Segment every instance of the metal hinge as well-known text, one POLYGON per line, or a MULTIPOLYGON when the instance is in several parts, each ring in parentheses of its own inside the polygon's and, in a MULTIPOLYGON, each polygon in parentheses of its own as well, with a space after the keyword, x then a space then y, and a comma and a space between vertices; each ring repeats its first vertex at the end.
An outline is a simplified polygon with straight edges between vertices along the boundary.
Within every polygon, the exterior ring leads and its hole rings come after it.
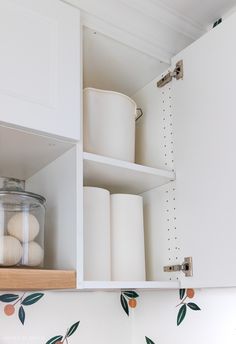
POLYGON ((173 72, 170 72, 167 74, 161 79, 157 82, 157 87, 160 88, 164 86, 168 83, 172 81, 173 78, 176 78, 176 80, 183 79, 184 72, 183 71, 183 60, 181 60, 176 63, 176 66, 173 72))
POLYGON ((173 272, 182 271, 184 273, 186 277, 190 277, 193 276, 193 268, 192 257, 186 257, 185 259, 184 257, 184 261, 182 265, 176 265, 164 266, 164 272, 173 272))

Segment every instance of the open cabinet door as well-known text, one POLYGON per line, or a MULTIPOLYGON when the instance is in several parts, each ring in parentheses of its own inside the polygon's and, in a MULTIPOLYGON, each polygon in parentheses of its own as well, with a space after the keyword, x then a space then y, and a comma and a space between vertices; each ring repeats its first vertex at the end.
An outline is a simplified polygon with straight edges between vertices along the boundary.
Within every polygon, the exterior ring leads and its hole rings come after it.
POLYGON ((172 67, 174 68, 177 61, 183 60, 184 72, 183 80, 174 80, 172 84, 173 90, 173 103, 174 117, 175 149, 177 217, 178 229, 182 236, 182 249, 183 257, 191 256, 193 260, 193 277, 182 277, 182 287, 213 287, 236 286, 236 275, 235 271, 236 261, 236 86, 236 46, 235 42, 236 28, 236 13, 172 59, 172 67))

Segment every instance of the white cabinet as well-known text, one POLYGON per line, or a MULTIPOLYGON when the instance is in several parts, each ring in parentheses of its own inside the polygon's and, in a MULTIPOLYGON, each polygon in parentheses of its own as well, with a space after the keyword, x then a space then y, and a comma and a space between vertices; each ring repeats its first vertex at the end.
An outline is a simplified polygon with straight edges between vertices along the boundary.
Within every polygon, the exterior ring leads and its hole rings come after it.
POLYGON ((76 272, 77 289, 163 288, 235 286, 234 265, 236 258, 235 242, 234 199, 236 187, 235 177, 236 163, 234 151, 236 145, 234 103, 234 92, 236 49, 232 43, 236 30, 236 14, 230 18, 173 58, 170 70, 174 70, 176 62, 183 60, 184 75, 183 80, 173 80, 160 89, 156 87, 161 75, 133 95, 137 105, 143 109, 144 114, 137 123, 137 141, 136 164, 84 152, 82 142, 74 143, 70 139, 79 140, 80 124, 80 39, 78 10, 60 1, 3 0, 0 4, 0 40, 2 51, 0 55, 0 122, 0 138, 3 142, 0 151, 0 175, 26 179, 27 189, 45 196, 47 201, 45 256, 47 269, 68 269, 76 272), (104 187, 113 192, 141 194, 144 200, 147 282, 85 281, 83 274, 83 185, 104 187), (183 272, 164 272, 163 266, 181 265, 186 257, 193 257, 193 277, 184 277, 183 272), (47 133, 46 137, 33 132, 47 133), (30 129, 25 132, 21 128, 30 129))
MULTIPOLYGON (((123 283, 108 282, 98 283, 84 282, 84 286, 108 288, 117 287, 152 288, 171 287, 215 287, 236 286, 236 279, 233 273, 236 260, 235 239, 235 196, 236 186, 235 177, 236 163, 234 151, 236 146, 235 124, 235 82, 236 74, 234 66, 236 58, 236 48, 232 43, 236 30, 236 13, 220 25, 174 57, 169 70, 174 70, 176 63, 182 59, 184 72, 183 80, 173 80, 162 88, 157 88, 156 83, 162 76, 157 78, 135 94, 133 98, 145 113, 137 125, 137 162, 152 169, 141 170, 136 164, 138 174, 143 173, 142 181, 132 175, 133 167, 104 158, 84 153, 84 180, 87 185, 106 187, 112 192, 131 192, 140 194, 144 196, 146 247, 147 282, 123 283), (163 266, 181 265, 186 257, 193 257, 193 277, 187 277, 181 272, 164 272, 163 266), (170 180, 153 180, 155 174, 160 173, 160 169, 165 170, 170 180), (176 172, 176 181, 171 177, 172 172, 176 172)), ((161 171, 162 178, 165 171, 161 171)))
POLYGON ((0 76, 0 122, 4 125, 27 128, 46 133, 77 140, 80 138, 80 17, 79 10, 58 0, 42 0, 38 1, 24 0, 2 0, 0 4, 0 76))
POLYGON ((234 14, 220 25, 183 51, 174 58, 172 63, 182 59, 184 63, 184 81, 173 81, 173 105, 175 116, 175 147, 177 220, 182 239, 182 256, 192 255, 194 262, 194 272, 193 277, 184 279, 183 286, 205 287, 214 286, 220 287, 236 285, 236 278, 233 272, 236 258, 235 242, 236 238, 235 223, 235 200, 236 182, 235 178, 236 164, 235 152, 236 142, 235 128, 236 124, 235 109, 235 73, 236 47, 232 43, 236 30, 236 15, 234 14))
POLYGON ((80 69, 81 65, 80 52, 80 10, 58 0, 2 0, 0 4, 0 160, 0 175, 26 180, 26 188, 46 196, 45 255, 45 270, 9 269, 0 269, 1 276, 0 289, 49 289, 72 288, 76 287, 77 255, 77 229, 81 227, 77 212, 81 207, 77 190, 83 190, 79 184, 79 171, 82 155, 77 154, 80 150, 80 103, 81 82, 80 69))

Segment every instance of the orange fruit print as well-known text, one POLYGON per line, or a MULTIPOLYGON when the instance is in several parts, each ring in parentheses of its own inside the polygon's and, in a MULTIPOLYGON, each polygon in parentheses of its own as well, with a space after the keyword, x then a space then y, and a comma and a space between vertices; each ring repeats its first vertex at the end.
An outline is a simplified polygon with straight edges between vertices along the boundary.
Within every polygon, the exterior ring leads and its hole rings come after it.
POLYGON ((15 309, 14 305, 9 304, 5 306, 4 309, 4 313, 8 316, 10 316, 14 314, 15 310, 15 309))
POLYGON ((128 305, 132 308, 135 308, 137 304, 137 301, 133 298, 131 299, 130 299, 128 303, 130 304, 128 305))
POLYGON ((195 294, 195 293, 194 289, 187 289, 187 294, 188 298, 193 298, 195 294))
POLYGON ((120 301, 123 309, 127 315, 128 317, 129 315, 129 308, 133 308, 134 309, 137 305, 137 300, 136 300, 139 296, 137 292, 133 290, 127 290, 125 291, 121 291, 120 297, 120 301))

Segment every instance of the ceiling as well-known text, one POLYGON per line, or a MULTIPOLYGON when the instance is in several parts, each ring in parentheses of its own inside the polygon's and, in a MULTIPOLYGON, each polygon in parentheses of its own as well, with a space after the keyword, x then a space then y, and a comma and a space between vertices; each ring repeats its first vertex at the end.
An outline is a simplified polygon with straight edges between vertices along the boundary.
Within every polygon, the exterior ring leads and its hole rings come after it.
POLYGON ((232 12, 236 4, 236 0, 205 0, 201 3, 196 0, 99 0, 63 0, 79 7, 82 11, 83 37, 84 87, 92 87, 117 91, 130 96, 168 68, 171 58, 210 29, 215 21, 221 17, 225 18, 228 12, 232 12))

